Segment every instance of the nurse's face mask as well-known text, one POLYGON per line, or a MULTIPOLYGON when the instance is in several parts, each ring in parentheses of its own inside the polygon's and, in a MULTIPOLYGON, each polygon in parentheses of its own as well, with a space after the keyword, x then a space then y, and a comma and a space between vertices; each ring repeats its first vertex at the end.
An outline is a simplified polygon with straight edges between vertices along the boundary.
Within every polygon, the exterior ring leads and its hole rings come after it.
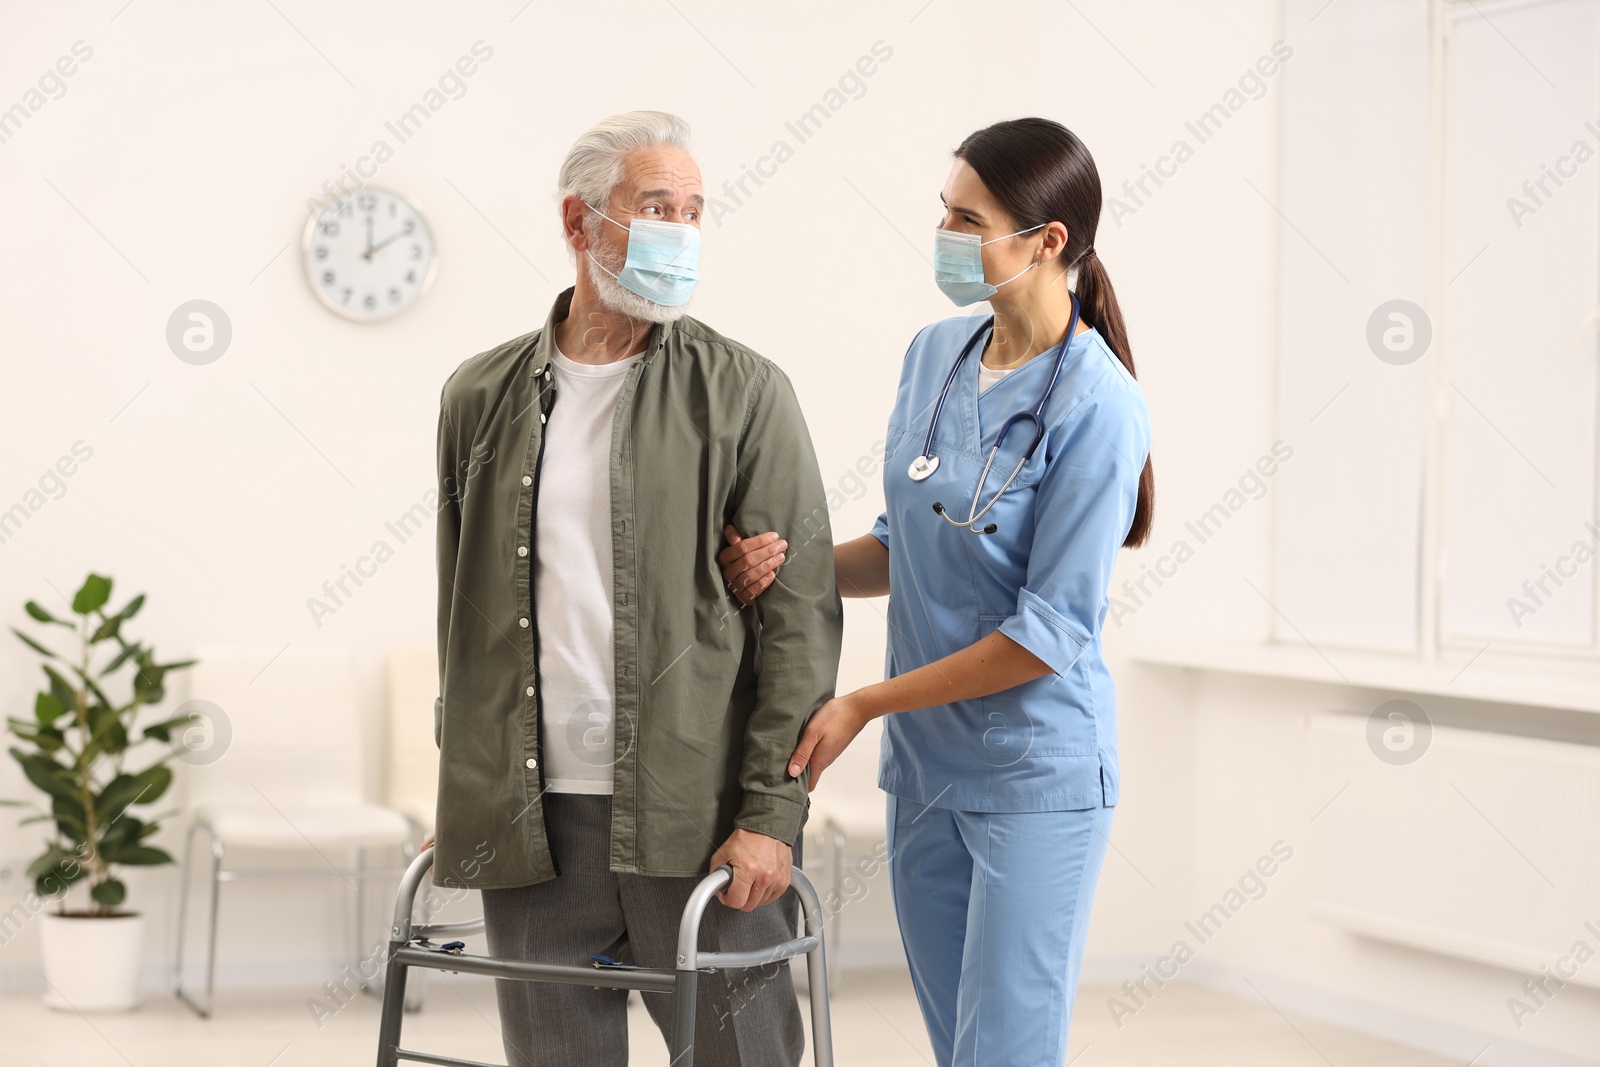
POLYGON ((612 272, 596 259, 594 264, 631 292, 655 303, 670 307, 686 304, 698 280, 698 263, 700 248, 700 230, 692 224, 634 218, 626 227, 591 205, 587 205, 605 220, 629 232, 626 260, 620 272, 612 272))
POLYGON ((1048 224, 1042 224, 983 242, 978 235, 939 228, 935 231, 934 268, 936 284, 958 306, 965 306, 996 295, 1000 285, 1006 285, 1039 264, 1037 259, 1017 274, 995 285, 986 283, 981 248, 985 245, 1039 229, 1048 224))

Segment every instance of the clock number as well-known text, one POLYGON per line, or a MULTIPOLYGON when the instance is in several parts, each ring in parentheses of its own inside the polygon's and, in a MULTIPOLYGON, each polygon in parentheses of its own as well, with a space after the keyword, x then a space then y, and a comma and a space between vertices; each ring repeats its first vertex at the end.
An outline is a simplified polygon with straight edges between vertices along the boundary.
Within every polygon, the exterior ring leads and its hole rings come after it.
POLYGON ((325 218, 321 223, 320 228, 324 235, 331 238, 339 236, 340 230, 340 223, 335 219, 325 218))
POLYGON ((352 288, 348 286, 344 288, 341 300, 341 304, 348 305, 351 296, 353 292, 352 288))
POLYGON ((377 206, 377 199, 375 195, 371 193, 363 193, 358 198, 358 203, 362 211, 371 212, 377 206))
POLYGON ((412 251, 411 259, 416 260, 421 259, 423 255, 422 246, 418 243, 413 243, 411 247, 412 251))
POLYGON ((335 282, 335 272, 331 270, 323 272, 322 279, 324 286, 332 286, 335 282))
POLYGON ((318 260, 325 260, 329 253, 328 247, 325 245, 318 245, 315 250, 315 255, 318 260))
POLYGON ((376 308, 377 302, 373 293, 369 292, 365 296, 362 302, 363 307, 370 311, 376 308))
POLYGON ((416 284, 415 270, 413 269, 407 272, 404 280, 413 285, 416 284))
POLYGON ((391 287, 389 290, 389 299, 391 304, 398 304, 402 298, 401 290, 397 287, 391 287))

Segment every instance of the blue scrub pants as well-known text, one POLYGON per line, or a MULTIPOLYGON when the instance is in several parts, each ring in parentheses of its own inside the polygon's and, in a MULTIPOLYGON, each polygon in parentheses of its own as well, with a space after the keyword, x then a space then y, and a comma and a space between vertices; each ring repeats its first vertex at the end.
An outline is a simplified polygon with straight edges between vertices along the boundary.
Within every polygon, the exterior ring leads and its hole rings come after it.
POLYGON ((913 982, 938 1066, 1061 1067, 1065 1059, 1070 1014, 1077 988, 1092 899, 1106 849, 1114 807, 1023 813, 967 812, 923 805, 888 795, 887 842, 892 895, 913 982))

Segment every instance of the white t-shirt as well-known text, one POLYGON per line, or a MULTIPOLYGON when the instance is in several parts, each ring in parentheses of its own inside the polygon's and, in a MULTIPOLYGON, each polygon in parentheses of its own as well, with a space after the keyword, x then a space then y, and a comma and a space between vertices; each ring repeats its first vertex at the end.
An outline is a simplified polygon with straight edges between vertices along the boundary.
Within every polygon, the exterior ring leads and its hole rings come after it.
POLYGON ((980 394, 1009 374, 1017 368, 1011 367, 1000 369, 990 368, 980 360, 979 369, 979 390, 980 394))
POLYGON ((535 610, 538 630, 546 788, 553 792, 601 794, 613 793, 614 648, 612 537, 610 485, 613 416, 625 374, 643 353, 604 365, 579 364, 556 350, 551 358, 557 399, 545 428, 535 524, 535 610))

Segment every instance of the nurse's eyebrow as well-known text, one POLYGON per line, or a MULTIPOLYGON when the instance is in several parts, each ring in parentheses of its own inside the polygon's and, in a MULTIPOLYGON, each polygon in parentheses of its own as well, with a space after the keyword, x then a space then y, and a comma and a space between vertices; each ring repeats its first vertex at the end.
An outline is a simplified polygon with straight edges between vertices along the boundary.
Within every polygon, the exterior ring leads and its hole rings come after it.
POLYGON ((945 205, 948 209, 967 216, 980 223, 985 221, 984 217, 981 212, 958 206, 952 207, 945 199, 941 192, 940 197, 941 203, 945 205))

